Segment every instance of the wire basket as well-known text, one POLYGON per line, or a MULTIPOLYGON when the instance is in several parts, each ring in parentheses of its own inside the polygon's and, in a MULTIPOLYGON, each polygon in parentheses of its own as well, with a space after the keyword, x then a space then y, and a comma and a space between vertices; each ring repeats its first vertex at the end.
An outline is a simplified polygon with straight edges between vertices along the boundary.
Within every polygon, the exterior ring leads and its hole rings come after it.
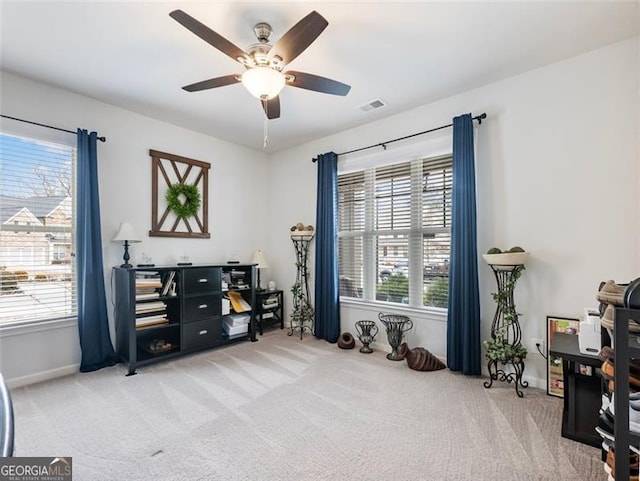
POLYGON ((388 322, 398 323, 399 322, 411 322, 410 318, 407 316, 395 314, 387 314, 379 313, 378 317, 381 322, 386 326, 388 322))
POLYGON ((413 328, 413 323, 409 317, 403 315, 379 313, 378 318, 386 328, 388 341, 392 349, 391 353, 387 355, 387 359, 395 361, 399 361, 405 358, 399 354, 398 349, 402 341, 403 333, 413 328))

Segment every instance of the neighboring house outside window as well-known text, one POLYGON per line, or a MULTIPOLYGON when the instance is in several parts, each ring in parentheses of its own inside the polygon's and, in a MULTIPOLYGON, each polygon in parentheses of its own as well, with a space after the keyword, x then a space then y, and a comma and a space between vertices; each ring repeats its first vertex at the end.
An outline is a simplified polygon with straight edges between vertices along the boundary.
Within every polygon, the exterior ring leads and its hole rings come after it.
POLYGON ((70 262, 70 245, 60 244, 54 244, 53 247, 52 257, 51 259, 52 263, 66 263, 70 262))
POLYGON ((372 167, 363 170, 340 173, 338 177, 338 208, 340 295, 349 298, 396 303, 416 307, 429 307, 446 308, 448 296, 448 273, 451 231, 452 158, 448 156, 372 167))
POLYGON ((38 321, 69 317, 76 315, 76 301, 74 263, 71 262, 73 249, 73 217, 74 207, 72 193, 73 178, 75 166, 75 149, 69 146, 9 135, 0 133, 0 325, 18 321, 38 321))

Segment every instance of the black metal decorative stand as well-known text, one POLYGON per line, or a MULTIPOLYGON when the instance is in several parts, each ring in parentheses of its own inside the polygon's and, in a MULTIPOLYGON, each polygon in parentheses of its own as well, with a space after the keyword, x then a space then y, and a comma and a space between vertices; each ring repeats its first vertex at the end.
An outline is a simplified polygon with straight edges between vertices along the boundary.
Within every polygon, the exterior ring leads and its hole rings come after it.
POLYGON ((313 236, 307 235, 293 235, 292 233, 291 237, 296 253, 296 262, 297 272, 296 281, 291 290, 293 295, 293 311, 291 315, 291 326, 288 335, 291 336, 295 330, 299 330, 301 340, 306 329, 313 334, 314 309, 311 303, 308 282, 308 271, 307 264, 309 249, 313 236))
POLYGON ((521 344, 522 334, 515 306, 513 294, 516 282, 524 269, 524 265, 497 265, 489 264, 495 275, 499 292, 492 294, 497 306, 491 328, 491 341, 484 341, 487 348, 488 369, 491 380, 484 382, 484 388, 490 388, 495 380, 515 384, 515 389, 518 397, 524 397, 520 387, 527 388, 529 384, 522 379, 525 368, 526 349, 521 344), (511 365, 514 372, 508 372, 499 368, 498 363, 504 366, 511 365))
POLYGON ((413 328, 413 324, 409 317, 401 315, 387 314, 379 313, 378 318, 382 322, 386 329, 388 342, 392 349, 391 353, 387 354, 387 359, 394 361, 401 361, 405 358, 398 352, 398 348, 401 344, 404 332, 405 332, 413 328))
POLYGON ((355 325, 359 340, 362 342, 363 346, 360 350, 361 353, 371 353, 374 351, 368 346, 375 341, 375 337, 378 332, 378 328, 374 321, 364 320, 356 321, 355 325))

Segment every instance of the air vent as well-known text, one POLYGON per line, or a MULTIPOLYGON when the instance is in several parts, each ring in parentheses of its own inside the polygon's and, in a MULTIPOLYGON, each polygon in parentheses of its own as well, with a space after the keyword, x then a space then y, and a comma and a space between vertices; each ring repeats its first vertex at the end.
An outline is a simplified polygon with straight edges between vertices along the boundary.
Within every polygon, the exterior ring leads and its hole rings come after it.
POLYGON ((376 99, 360 106, 359 109, 365 112, 368 112, 382 108, 386 106, 386 103, 380 99, 376 99))

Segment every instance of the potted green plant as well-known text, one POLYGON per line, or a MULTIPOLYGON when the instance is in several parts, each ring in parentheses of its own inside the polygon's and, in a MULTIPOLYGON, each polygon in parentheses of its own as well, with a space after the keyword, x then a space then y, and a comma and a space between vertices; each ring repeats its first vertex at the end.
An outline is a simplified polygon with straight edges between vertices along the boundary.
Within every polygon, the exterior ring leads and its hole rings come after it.
POLYGON ((524 264, 528 255, 521 247, 515 247, 504 253, 496 248, 490 249, 483 257, 493 270, 496 278, 498 290, 490 295, 497 305, 491 328, 491 338, 482 342, 486 350, 485 355, 488 362, 488 369, 490 376, 489 382, 485 382, 485 387, 491 387, 494 380, 514 382, 518 396, 523 397, 518 386, 527 387, 528 383, 522 380, 525 365, 524 361, 527 355, 527 349, 521 344, 522 334, 519 322, 519 315, 515 308, 514 297, 515 286, 525 268, 524 264), (499 368, 498 364, 512 366, 514 371, 509 373, 499 368))
POLYGON ((506 364, 512 362, 512 361, 519 362, 525 359, 527 354, 527 349, 520 344, 515 345, 511 345, 507 339, 497 338, 496 339, 486 340, 483 343, 486 349, 486 353, 485 355, 488 360, 498 362, 502 364, 506 364))
POLYGON ((297 282, 292 285, 291 291, 293 296, 293 310, 290 316, 291 318, 292 326, 298 326, 311 325, 314 317, 314 310, 308 301, 302 290, 300 283, 297 282))
MULTIPOLYGON (((497 305, 496 318, 498 322, 494 322, 491 339, 483 342, 486 349, 486 358, 490 361, 496 361, 505 364, 515 360, 517 362, 525 359, 527 354, 526 348, 520 344, 520 339, 513 339, 514 335, 510 335, 516 326, 519 333, 518 317, 513 300, 513 293, 517 281, 525 268, 523 264, 516 265, 500 263, 496 266, 510 265, 512 272, 499 287, 498 291, 490 294, 497 305)), ((504 257, 497 262, 510 262, 514 261, 504 257)), ((496 256, 508 254, 493 253, 495 254, 484 254, 485 258, 492 255, 496 256)), ((516 254, 527 253, 523 251, 515 251, 516 254)), ((491 262, 496 259, 490 257, 491 262)))

